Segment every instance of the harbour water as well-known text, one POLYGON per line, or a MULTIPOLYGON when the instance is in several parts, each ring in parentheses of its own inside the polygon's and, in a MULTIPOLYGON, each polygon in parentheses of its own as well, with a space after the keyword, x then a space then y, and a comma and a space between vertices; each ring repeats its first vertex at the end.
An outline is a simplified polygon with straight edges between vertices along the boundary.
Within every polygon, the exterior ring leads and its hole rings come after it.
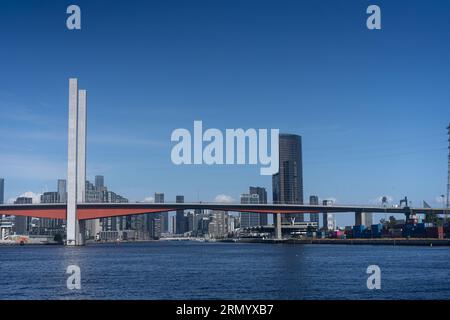
POLYGON ((106 244, 98 244, 72 248, 60 246, 0 246, 0 299, 450 299, 450 247, 381 246, 262 244, 236 243, 202 243, 190 241, 161 242, 106 244), (69 290, 66 285, 67 277, 66 270, 69 265, 78 265, 81 271, 81 290, 69 290), (367 288, 367 270, 368 265, 378 265, 381 270, 381 290, 371 290, 367 288))

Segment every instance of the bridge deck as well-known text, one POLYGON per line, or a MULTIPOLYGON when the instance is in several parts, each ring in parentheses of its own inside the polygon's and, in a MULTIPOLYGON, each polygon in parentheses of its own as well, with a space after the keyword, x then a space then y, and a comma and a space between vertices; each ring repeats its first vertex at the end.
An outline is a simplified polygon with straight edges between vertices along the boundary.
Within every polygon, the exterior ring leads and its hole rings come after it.
MULTIPOLYGON (((413 214, 425 214, 430 213, 439 214, 450 213, 450 209, 417 208, 404 207, 400 208, 376 206, 341 205, 337 206, 309 205, 287 204, 245 204, 223 203, 209 203, 202 202, 198 203, 82 203, 77 205, 77 219, 82 220, 118 216, 166 212, 180 210, 193 210, 197 209, 226 211, 237 212, 249 212, 275 214, 291 214, 314 213, 330 212, 331 213, 345 213, 364 212, 383 213, 392 214, 396 213, 413 214)), ((61 204, 4 204, 0 205, 0 214, 23 216, 29 216, 41 218, 66 219, 66 204, 61 204)))

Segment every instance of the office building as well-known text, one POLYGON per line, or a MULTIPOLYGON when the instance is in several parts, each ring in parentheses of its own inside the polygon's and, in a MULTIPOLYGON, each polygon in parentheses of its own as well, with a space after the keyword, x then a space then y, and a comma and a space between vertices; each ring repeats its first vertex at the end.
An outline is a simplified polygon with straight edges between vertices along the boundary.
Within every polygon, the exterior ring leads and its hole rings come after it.
MULTIPOLYGON (((39 218, 38 225, 35 231, 36 234, 43 235, 53 235, 59 234, 63 235, 65 231, 64 228, 64 223, 62 219, 57 219, 39 218)), ((56 192, 46 192, 40 196, 40 203, 60 203, 60 191, 56 192)), ((59 188, 61 180, 58 180, 58 190, 59 188)))
MULTIPOLYGON (((175 228, 175 232, 173 233, 179 234, 183 234, 188 231, 187 230, 187 220, 185 216, 184 210, 178 210, 176 211, 175 228)), ((176 198, 176 203, 184 203, 184 196, 182 195, 177 195, 176 198)))
MULTIPOLYGON (((116 217, 111 217, 99 219, 91 219, 86 221, 86 237, 92 239, 98 237, 101 232, 118 231, 122 231, 131 229, 133 220, 132 216, 120 216, 116 217)), ((95 185, 88 180, 86 180, 85 187, 85 202, 90 203, 127 203, 128 199, 112 191, 108 190, 104 183, 104 176, 98 175, 95 178, 95 185)))
MULTIPOLYGON (((13 231, 14 232, 19 235, 25 235, 29 233, 30 229, 31 221, 32 217, 19 216, 15 216, 14 222, 13 231)), ((18 197, 14 202, 14 204, 32 204, 32 198, 26 197, 18 197)))
MULTIPOLYGON (((160 227, 161 233, 168 233, 169 229, 169 213, 167 212, 163 212, 163 213, 156 214, 159 215, 160 225, 161 223, 160 227)), ((164 203, 164 193, 155 193, 154 195, 155 203, 164 203)))
POLYGON ((58 188, 57 190, 59 197, 59 203, 66 203, 67 201, 67 195, 66 184, 66 180, 64 179, 59 179, 57 183, 58 188))
MULTIPOLYGON (((309 204, 312 205, 319 205, 319 200, 318 196, 314 195, 311 195, 309 199, 309 204)), ((319 225, 319 213, 310 213, 310 222, 314 222, 318 224, 316 225, 319 225)))
MULTIPOLYGON (((250 194, 257 194, 259 197, 259 203, 262 204, 267 204, 267 192, 265 188, 261 187, 254 187, 250 186, 249 191, 250 194)), ((268 214, 264 213, 260 213, 262 214, 259 214, 259 225, 263 226, 268 225, 268 214)))
MULTIPOLYGON (((259 213, 245 212, 241 212, 240 214, 241 228, 245 229, 246 228, 261 226, 260 215, 259 213)), ((241 204, 259 204, 260 202, 259 195, 257 194, 241 194, 240 199, 241 204)))
MULTIPOLYGON (((280 134, 279 139, 279 169, 278 173, 274 174, 272 178, 273 196, 273 202, 279 204, 303 204, 303 181, 302 158, 302 143, 301 136, 290 134, 280 134)), ((285 214, 281 219, 282 223, 303 222, 304 220, 303 214, 285 214)))
POLYGON ((103 191, 105 186, 104 183, 104 176, 102 175, 99 175, 95 176, 95 188, 98 192, 102 192, 103 191))

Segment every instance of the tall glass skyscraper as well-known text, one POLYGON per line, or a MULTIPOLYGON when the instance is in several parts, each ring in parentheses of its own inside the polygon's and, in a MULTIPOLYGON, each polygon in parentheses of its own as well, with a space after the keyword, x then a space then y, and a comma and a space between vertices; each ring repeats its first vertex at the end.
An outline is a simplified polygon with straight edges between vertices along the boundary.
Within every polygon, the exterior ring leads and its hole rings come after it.
POLYGON ((61 203, 66 203, 67 199, 66 181, 67 180, 62 179, 59 179, 57 185, 58 189, 59 201, 61 203))
MULTIPOLYGON (((279 139, 279 172, 272 177, 273 195, 273 202, 281 204, 303 204, 303 179, 302 156, 302 143, 301 136, 292 134, 280 134, 279 139)), ((294 219, 298 222, 303 222, 304 218, 303 214, 288 214, 282 216, 282 222, 289 222, 294 219)))
MULTIPOLYGON (((176 214, 175 225, 176 223, 175 232, 177 234, 182 234, 186 232, 187 232, 187 224, 186 219, 184 214, 184 210, 178 210, 177 209, 176 214)), ((182 195, 177 195, 176 198, 176 203, 184 203, 184 196, 182 195)))

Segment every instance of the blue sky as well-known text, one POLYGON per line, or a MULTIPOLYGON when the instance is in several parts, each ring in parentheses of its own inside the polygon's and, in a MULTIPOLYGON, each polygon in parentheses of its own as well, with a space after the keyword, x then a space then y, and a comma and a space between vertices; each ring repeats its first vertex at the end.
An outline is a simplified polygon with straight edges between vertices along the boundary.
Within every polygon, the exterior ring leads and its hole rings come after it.
POLYGON ((252 185, 266 186, 271 194, 271 177, 259 175, 259 166, 176 166, 171 163, 171 132, 178 127, 192 129, 194 120, 202 120, 205 128, 279 128, 281 132, 301 134, 303 138, 304 180, 305 198, 314 193, 323 198, 336 198, 338 203, 371 204, 380 196, 387 195, 396 203, 406 194, 416 206, 424 200, 435 206, 440 206, 436 199, 445 192, 447 168, 447 138, 445 129, 450 121, 450 3, 446 1, 240 1, 234 0, 200 1, 23 1, 1 0, 0 5, 0 176, 6 179, 6 198, 13 198, 27 191, 39 192, 56 190, 56 179, 66 176, 68 77, 78 77, 80 87, 88 90, 88 179, 102 173, 109 188, 135 201, 151 196, 156 192, 165 192, 167 201, 174 200, 176 194, 184 194, 187 200, 211 201, 221 193, 236 199, 252 185), (69 4, 79 4, 82 14, 82 31, 70 31, 65 27, 66 9, 69 4), (380 5, 382 14, 382 30, 369 31, 366 27, 366 8, 371 4, 380 5))

